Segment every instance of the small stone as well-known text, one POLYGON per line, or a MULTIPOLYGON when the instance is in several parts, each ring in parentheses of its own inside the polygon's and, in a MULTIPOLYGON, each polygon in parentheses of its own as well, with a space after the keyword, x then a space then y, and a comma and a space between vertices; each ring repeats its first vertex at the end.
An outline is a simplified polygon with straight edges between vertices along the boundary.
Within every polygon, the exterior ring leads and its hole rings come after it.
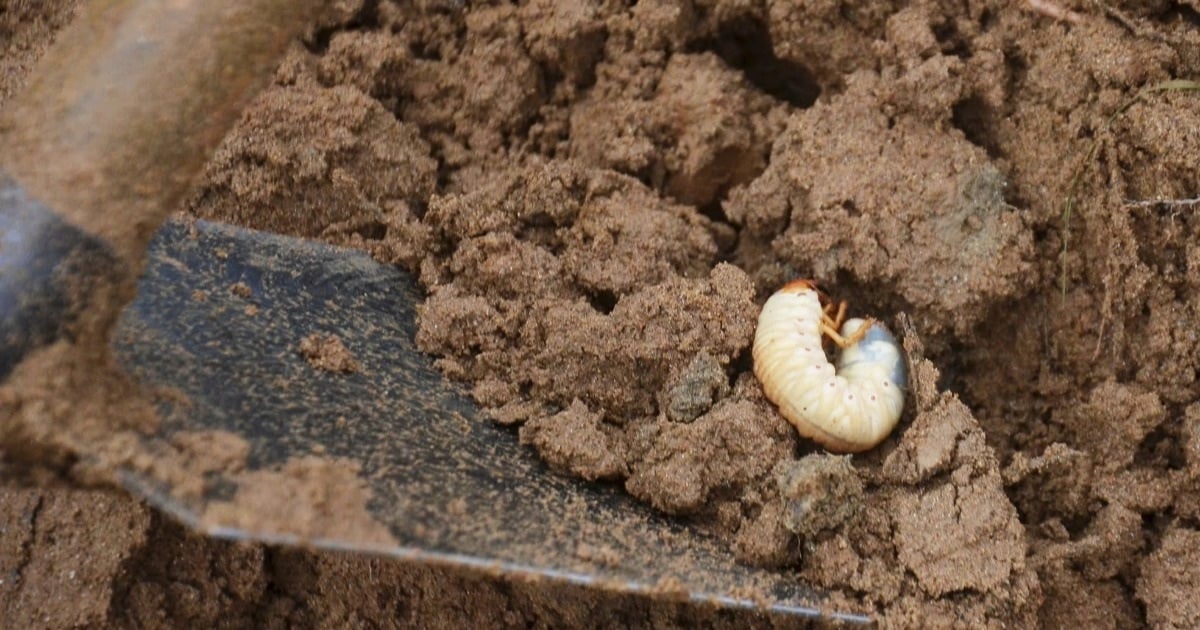
POLYGON ((777 464, 773 471, 784 506, 784 523, 789 530, 805 538, 810 538, 823 531, 836 529, 856 514, 859 510, 864 489, 863 485, 850 461, 850 456, 838 456, 826 454, 813 454, 799 460, 784 461, 777 464))
POLYGON ((683 371, 667 382, 665 392, 663 408, 668 418, 675 422, 690 423, 711 409, 715 403, 728 394, 730 389, 728 378, 719 362, 705 351, 698 353, 683 371))

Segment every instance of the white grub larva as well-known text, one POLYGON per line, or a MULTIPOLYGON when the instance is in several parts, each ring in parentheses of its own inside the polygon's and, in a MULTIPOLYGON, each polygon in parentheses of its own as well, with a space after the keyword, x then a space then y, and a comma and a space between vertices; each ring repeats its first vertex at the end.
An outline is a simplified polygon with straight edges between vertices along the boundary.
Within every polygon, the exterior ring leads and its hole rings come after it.
POLYGON ((899 345, 885 326, 872 320, 850 319, 842 323, 844 305, 834 313, 832 308, 823 307, 820 293, 810 281, 796 280, 786 285, 767 300, 760 314, 753 347, 754 371, 768 397, 800 434, 835 452, 861 452, 878 445, 893 431, 901 415, 907 383, 907 370, 899 345), (835 365, 830 363, 822 346, 823 335, 831 338, 841 349, 835 365))

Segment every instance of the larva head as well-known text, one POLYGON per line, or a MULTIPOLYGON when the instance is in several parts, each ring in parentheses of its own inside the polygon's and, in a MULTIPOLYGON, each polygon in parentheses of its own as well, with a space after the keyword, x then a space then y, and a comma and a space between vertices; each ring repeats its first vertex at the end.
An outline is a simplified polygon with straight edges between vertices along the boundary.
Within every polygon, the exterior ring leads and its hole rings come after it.
POLYGON ((815 280, 807 279, 795 279, 784 285, 777 293, 799 293, 807 291, 811 291, 816 293, 820 302, 823 306, 829 303, 829 298, 824 292, 819 289, 815 280))
POLYGON ((902 388, 907 388, 907 366, 900 346, 893 334, 879 321, 851 318, 843 324, 840 333, 843 337, 851 337, 864 326, 869 326, 863 338, 857 343, 843 350, 839 356, 837 363, 839 372, 858 363, 868 363, 884 367, 892 383, 902 388))
POLYGON ((806 279, 795 279, 784 285, 779 291, 785 293, 799 293, 808 290, 817 291, 817 289, 815 281, 806 279))

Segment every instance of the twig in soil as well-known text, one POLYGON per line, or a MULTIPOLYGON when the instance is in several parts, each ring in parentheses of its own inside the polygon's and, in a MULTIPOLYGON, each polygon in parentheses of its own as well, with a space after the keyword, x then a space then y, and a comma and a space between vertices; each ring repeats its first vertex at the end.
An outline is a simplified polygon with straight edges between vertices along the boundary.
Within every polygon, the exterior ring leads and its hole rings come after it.
POLYGON ((1115 121, 1133 106, 1151 94, 1170 91, 1200 91, 1200 82, 1188 80, 1176 79, 1162 82, 1143 89, 1121 105, 1107 118, 1096 132, 1087 152, 1082 161, 1077 165, 1069 182, 1061 216, 1062 222, 1062 248, 1060 256, 1060 286, 1061 294, 1065 298, 1068 287, 1067 266, 1069 250, 1070 221, 1077 199, 1077 191, 1088 168, 1092 163, 1097 152, 1103 132, 1107 131, 1115 121))
MULTIPOLYGON (((1090 360, 1093 363, 1098 360, 1102 350, 1105 331, 1107 325, 1111 319, 1111 312, 1103 312, 1098 328, 1097 339, 1095 347, 1090 360)), ((1106 286, 1105 306, 1101 311, 1109 311, 1112 309, 1108 306, 1110 303, 1108 296, 1108 290, 1106 286)))
POLYGON ((1125 200, 1126 207, 1156 207, 1160 206, 1171 207, 1178 207, 1191 206, 1200 204, 1200 197, 1186 199, 1158 199, 1136 200, 1125 200))
POLYGON ((1097 0, 1093 0, 1093 4, 1098 7, 1108 18, 1115 21, 1133 35, 1159 42, 1174 43, 1174 38, 1163 33, 1139 24, 1136 20, 1107 2, 1097 0))
POLYGON ((1048 0, 1026 0, 1026 4, 1030 10, 1055 20, 1067 22, 1074 24, 1080 24, 1084 19, 1082 15, 1076 12, 1063 8, 1048 0))

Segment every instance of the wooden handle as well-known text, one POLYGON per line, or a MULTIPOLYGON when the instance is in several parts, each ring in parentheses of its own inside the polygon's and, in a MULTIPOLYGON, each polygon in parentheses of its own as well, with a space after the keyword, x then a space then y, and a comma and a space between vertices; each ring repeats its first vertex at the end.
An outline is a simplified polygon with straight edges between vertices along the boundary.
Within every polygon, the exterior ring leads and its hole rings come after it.
MULTIPOLYGON (((119 311, 132 299, 148 241, 167 215, 177 208, 209 155, 235 121, 242 108, 267 79, 290 41, 313 20, 324 3, 317 0, 92 0, 35 67, 29 85, 5 113, 0 142, 0 379, 4 379, 30 351, 61 338, 105 341, 119 311)), ((107 348, 105 342, 86 347, 107 348)))
POLYGON ((12 105, 0 159, 6 171, 30 194, 75 226, 108 242, 122 259, 139 267, 146 244, 165 216, 176 209, 209 155, 236 120, 243 106, 266 81, 291 40, 311 21, 324 3, 314 0, 95 0, 65 29, 31 74, 30 84, 12 105))

